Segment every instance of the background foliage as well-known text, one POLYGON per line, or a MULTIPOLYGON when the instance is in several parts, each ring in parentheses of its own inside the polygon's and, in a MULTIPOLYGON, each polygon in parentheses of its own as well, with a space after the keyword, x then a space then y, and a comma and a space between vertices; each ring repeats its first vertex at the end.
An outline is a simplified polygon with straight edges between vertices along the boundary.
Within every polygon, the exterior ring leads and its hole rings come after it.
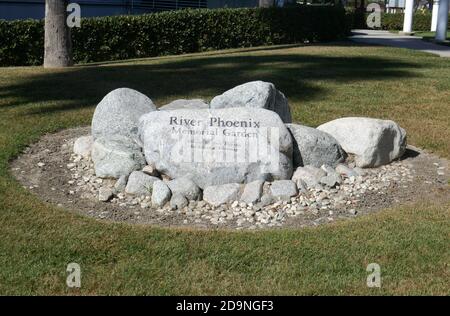
MULTIPOLYGON (((334 7, 298 7, 294 8, 269 8, 207 9, 168 11, 159 13, 134 16, 118 16, 82 19, 81 28, 72 29, 74 61, 78 63, 104 61, 198 52, 211 50, 281 44, 327 41, 341 38, 347 34, 350 26, 342 8, 334 7)), ((43 62, 44 40, 44 21, 4 21, 0 20, 0 66, 25 65, 39 65, 43 62)))
MULTIPOLYGON (((403 13, 381 13, 381 25, 380 29, 385 30, 403 30, 403 13)), ((352 27, 358 29, 364 29, 368 28, 366 23, 366 19, 368 15, 366 12, 358 10, 347 10, 347 18, 348 22, 352 27)), ((414 14, 413 21, 413 31, 423 31, 427 32, 430 31, 431 25, 431 13, 426 12, 426 13, 418 12, 414 14)), ((450 27, 450 18, 449 20, 449 29, 450 27)))

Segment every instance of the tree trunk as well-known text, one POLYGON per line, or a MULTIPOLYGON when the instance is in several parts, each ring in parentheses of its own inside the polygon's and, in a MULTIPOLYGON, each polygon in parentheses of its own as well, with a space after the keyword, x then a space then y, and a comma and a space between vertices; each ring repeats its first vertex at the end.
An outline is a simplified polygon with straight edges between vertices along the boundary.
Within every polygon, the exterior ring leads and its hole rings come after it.
POLYGON ((67 25, 66 18, 67 20, 67 12, 66 10, 68 1, 64 0, 46 0, 45 5, 45 42, 44 63, 44 67, 48 68, 59 67, 67 67, 73 65, 72 54, 72 44, 71 40, 70 29, 67 25))

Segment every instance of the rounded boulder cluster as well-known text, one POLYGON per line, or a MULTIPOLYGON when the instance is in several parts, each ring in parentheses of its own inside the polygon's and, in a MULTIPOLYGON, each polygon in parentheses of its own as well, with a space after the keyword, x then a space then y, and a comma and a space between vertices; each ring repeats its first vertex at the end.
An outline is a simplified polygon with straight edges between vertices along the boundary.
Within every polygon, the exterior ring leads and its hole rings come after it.
POLYGON ((393 121, 358 117, 340 118, 323 124, 316 128, 292 123, 288 100, 272 83, 254 81, 235 87, 212 99, 211 104, 199 99, 174 101, 157 109, 150 98, 135 90, 124 88, 113 90, 97 105, 92 122, 92 134, 75 139, 72 160, 67 166, 77 177, 85 180, 83 187, 103 203, 115 203, 123 207, 139 204, 144 210, 158 214, 177 212, 185 214, 187 222, 200 223, 204 221, 216 225, 232 222, 236 228, 251 228, 279 226, 290 216, 297 216, 306 212, 327 212, 326 218, 332 217, 333 209, 340 209, 347 214, 356 215, 353 206, 361 200, 367 192, 382 192, 389 182, 409 178, 410 170, 397 161, 406 150, 406 131, 393 121), (225 154, 242 155, 244 160, 223 161, 215 156, 193 159, 185 153, 174 159, 178 147, 185 148, 220 148, 225 154), (264 143, 268 150, 264 157, 248 160, 254 154, 252 138, 258 137, 258 143, 264 143), (213 118, 222 122, 246 122, 244 126, 210 124, 213 118), (244 139, 241 145, 238 140, 232 147, 224 135, 244 139), (397 179, 398 172, 407 176, 397 179))

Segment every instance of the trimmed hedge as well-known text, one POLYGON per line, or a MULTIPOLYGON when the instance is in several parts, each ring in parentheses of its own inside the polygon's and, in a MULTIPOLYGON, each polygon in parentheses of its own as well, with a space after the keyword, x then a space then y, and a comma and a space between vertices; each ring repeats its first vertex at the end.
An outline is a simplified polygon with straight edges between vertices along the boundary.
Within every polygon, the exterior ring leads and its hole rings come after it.
MULTIPOLYGON (((381 28, 384 30, 403 30, 403 25, 404 15, 399 13, 393 14, 381 14, 381 28)), ((413 31, 430 31, 431 25, 431 13, 415 13, 413 19, 413 31)))
POLYGON ((43 60, 44 34, 44 25, 43 21, 31 20, 27 20, 8 22, 0 19, 0 66, 25 65, 35 65, 42 64, 43 60))
MULTIPOLYGON (((403 30, 403 21, 404 15, 401 13, 381 13, 381 25, 380 29, 385 30, 403 30)), ((418 12, 414 14, 413 21, 413 31, 423 31, 427 32, 430 31, 431 25, 431 13, 422 13, 418 12)), ((353 28, 358 29, 362 29, 367 28, 366 20, 368 13, 357 10, 358 11, 348 11, 347 13, 349 22, 353 28)), ((448 23, 448 27, 450 30, 450 17, 448 23)))
MULTIPOLYGON (((280 44, 326 41, 341 38, 348 34, 350 25, 343 9, 338 7, 322 7, 272 8, 206 9, 192 9, 133 16, 118 16, 82 19, 81 28, 72 29, 74 61, 78 63, 125 59, 197 52, 210 50, 280 44)), ((0 66, 23 65, 38 65, 43 63, 44 32, 43 21, 0 21, 0 66)))

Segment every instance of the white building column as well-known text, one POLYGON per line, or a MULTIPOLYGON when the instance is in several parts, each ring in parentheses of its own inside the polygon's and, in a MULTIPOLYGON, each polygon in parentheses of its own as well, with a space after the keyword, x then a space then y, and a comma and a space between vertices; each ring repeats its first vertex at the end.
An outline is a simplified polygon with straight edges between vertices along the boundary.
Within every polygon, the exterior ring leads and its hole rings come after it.
POLYGON ((436 34, 435 39, 438 41, 444 41, 446 40, 446 36, 448 25, 449 4, 449 0, 440 0, 440 3, 438 13, 437 23, 436 34))
POLYGON ((407 35, 413 34, 412 33, 413 16, 414 10, 414 0, 405 0, 404 20, 403 28, 403 32, 401 32, 402 34, 407 35))
POLYGON ((434 32, 436 31, 438 15, 439 5, 439 0, 434 0, 433 3, 432 9, 432 13, 431 30, 429 31, 434 32))

